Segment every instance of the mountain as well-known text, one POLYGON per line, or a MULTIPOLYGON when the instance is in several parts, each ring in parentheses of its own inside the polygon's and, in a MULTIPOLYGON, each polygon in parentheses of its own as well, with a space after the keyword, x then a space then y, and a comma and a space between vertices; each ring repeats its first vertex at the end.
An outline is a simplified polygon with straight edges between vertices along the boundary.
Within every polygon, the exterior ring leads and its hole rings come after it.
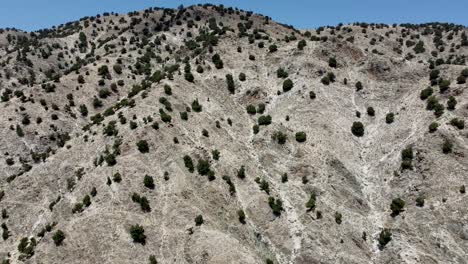
POLYGON ((307 31, 276 23, 268 17, 221 6, 204 5, 177 9, 149 9, 124 15, 109 13, 35 32, 6 29, 0 31, 0 151, 0 197, 1 223, 0 260, 9 263, 468 263, 468 219, 466 186, 468 179, 468 134, 463 124, 468 112, 467 76, 468 29, 463 26, 442 23, 389 25, 360 23, 324 27, 307 31))

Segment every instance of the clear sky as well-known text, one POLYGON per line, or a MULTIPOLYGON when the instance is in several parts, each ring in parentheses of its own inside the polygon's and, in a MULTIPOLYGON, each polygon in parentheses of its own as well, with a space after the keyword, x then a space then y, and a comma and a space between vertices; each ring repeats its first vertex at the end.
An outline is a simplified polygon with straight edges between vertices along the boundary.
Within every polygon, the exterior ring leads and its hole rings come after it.
POLYGON ((398 23, 449 22, 468 26, 468 0, 317 0, 213 0, 209 1, 187 0, 1 0, 0 7, 0 28, 13 27, 29 31, 49 27, 78 19, 85 16, 90 16, 106 12, 113 12, 124 13, 156 6, 163 7, 176 7, 182 4, 186 6, 199 3, 210 3, 236 7, 270 16, 275 20, 286 24, 290 24, 298 28, 313 28, 326 25, 335 25, 339 23, 364 22, 398 23))

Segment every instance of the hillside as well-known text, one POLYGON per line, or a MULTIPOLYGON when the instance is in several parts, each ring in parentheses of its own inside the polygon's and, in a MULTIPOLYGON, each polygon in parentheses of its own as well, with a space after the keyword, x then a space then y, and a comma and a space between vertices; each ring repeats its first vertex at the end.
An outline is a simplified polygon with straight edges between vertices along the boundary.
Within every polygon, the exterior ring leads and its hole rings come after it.
POLYGON ((123 15, 108 13, 37 32, 27 32, 11 29, 0 30, 0 202, 1 218, 0 260, 9 263, 468 263, 468 219, 466 186, 468 182, 468 135, 464 121, 468 114, 467 76, 468 31, 467 27, 444 23, 388 25, 359 23, 300 31, 264 16, 221 6, 204 5, 178 9, 150 9, 123 15))

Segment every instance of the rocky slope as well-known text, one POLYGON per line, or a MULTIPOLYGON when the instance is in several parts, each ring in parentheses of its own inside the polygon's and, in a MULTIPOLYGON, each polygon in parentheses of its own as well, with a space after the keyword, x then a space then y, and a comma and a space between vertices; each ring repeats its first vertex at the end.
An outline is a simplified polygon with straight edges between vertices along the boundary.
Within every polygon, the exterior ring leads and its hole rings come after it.
POLYGON ((4 263, 468 263, 468 217, 466 187, 468 178, 468 136, 463 124, 468 110, 466 57, 468 53, 467 28, 451 24, 387 25, 359 23, 306 31, 275 23, 266 17, 234 9, 208 5, 177 9, 150 9, 125 15, 106 14, 31 33, 8 29, 0 31, 0 127, 2 135, 0 139, 0 202, 2 229, 0 256, 4 263))

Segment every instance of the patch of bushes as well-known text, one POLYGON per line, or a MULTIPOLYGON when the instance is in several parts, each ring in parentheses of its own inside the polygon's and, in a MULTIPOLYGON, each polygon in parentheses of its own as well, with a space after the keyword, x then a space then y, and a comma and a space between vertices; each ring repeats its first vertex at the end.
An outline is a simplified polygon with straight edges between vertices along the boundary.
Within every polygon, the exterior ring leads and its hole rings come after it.
POLYGON ((353 124, 351 130, 353 134, 354 135, 358 137, 362 137, 364 134, 364 126, 361 122, 357 121, 359 122, 353 122, 353 124))

